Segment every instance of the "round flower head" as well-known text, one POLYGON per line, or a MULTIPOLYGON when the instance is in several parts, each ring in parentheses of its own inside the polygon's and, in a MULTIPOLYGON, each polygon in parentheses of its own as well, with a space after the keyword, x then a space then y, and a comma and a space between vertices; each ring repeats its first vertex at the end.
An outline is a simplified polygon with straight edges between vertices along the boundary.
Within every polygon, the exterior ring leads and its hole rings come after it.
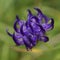
POLYGON ((9 36, 11 36, 16 44, 16 45, 20 46, 21 45, 25 45, 27 50, 32 49, 37 43, 37 41, 41 41, 46 42, 50 39, 46 36, 46 32, 53 29, 54 27, 54 22, 53 18, 49 18, 41 12, 41 10, 37 8, 33 8, 37 11, 37 15, 36 16, 32 14, 30 10, 28 8, 28 12, 27 21, 20 20, 18 16, 16 16, 16 21, 14 23, 14 28, 15 32, 12 34, 7 31, 9 30, 6 30, 9 36))

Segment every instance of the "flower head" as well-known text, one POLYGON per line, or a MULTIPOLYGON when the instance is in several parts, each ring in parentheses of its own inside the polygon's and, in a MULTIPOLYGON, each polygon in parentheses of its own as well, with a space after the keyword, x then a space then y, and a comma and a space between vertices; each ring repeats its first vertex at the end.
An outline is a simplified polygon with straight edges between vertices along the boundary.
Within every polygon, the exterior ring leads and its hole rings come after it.
POLYGON ((11 36, 16 44, 16 45, 20 46, 21 45, 25 45, 27 50, 32 49, 37 43, 37 41, 41 41, 46 42, 50 39, 46 36, 46 32, 53 29, 54 25, 54 21, 53 18, 49 18, 41 12, 41 10, 37 8, 33 8, 37 11, 37 15, 36 16, 32 14, 30 10, 28 8, 28 12, 27 21, 20 20, 18 16, 16 16, 16 21, 14 23, 14 28, 15 32, 12 34, 8 32, 8 29, 7 32, 9 36, 11 36))

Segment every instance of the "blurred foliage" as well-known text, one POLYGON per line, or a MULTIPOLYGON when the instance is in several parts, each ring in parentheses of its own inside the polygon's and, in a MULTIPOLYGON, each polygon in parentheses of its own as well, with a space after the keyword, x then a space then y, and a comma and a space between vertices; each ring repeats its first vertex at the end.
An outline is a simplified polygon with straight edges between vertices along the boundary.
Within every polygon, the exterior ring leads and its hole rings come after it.
POLYGON ((0 60, 60 60, 60 0, 0 0, 0 60), (55 24, 54 25, 54 29, 46 34, 48 35, 50 40, 48 40, 50 41, 46 43, 40 42, 38 43, 37 46, 32 49, 32 51, 26 51, 24 46, 20 46, 18 47, 14 46, 15 44, 12 39, 8 36, 6 32, 6 28, 8 28, 11 33, 14 31, 13 28, 13 24, 15 20, 16 15, 19 15, 19 18, 23 20, 26 20, 27 18, 27 9, 31 9, 29 10, 33 11, 31 12, 35 14, 36 12, 32 9, 35 7, 39 7, 43 12, 45 14, 50 17, 53 17, 54 19, 55 24))

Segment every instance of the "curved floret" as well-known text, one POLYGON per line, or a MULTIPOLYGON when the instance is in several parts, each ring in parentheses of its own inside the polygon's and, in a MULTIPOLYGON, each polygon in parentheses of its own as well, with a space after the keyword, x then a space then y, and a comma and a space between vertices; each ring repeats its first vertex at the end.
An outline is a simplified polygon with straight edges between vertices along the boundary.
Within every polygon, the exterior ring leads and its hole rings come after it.
POLYGON ((37 43, 37 41, 41 41, 46 42, 50 39, 46 36, 46 32, 53 29, 54 27, 54 22, 53 18, 49 18, 45 15, 44 15, 40 9, 36 8, 33 8, 37 11, 37 15, 36 16, 32 14, 30 10, 28 8, 28 12, 27 21, 22 20, 21 21, 17 15, 16 17, 16 21, 15 19, 14 26, 13 25, 15 32, 12 34, 8 32, 8 29, 6 30, 9 36, 11 36, 16 44, 16 45, 20 46, 21 45, 25 45, 27 50, 32 49, 37 43))

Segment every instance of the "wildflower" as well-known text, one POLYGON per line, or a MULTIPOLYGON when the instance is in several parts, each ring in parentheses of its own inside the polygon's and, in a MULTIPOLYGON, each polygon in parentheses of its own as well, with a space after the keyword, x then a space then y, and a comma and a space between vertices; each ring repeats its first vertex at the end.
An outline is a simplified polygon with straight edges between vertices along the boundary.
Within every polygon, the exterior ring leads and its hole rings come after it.
POLYGON ((14 24, 14 28, 15 32, 12 34, 8 32, 8 29, 7 32, 9 36, 11 36, 16 44, 16 45, 20 46, 21 45, 25 45, 27 50, 32 49, 37 43, 37 41, 41 41, 46 42, 50 39, 46 36, 46 32, 53 29, 54 27, 54 22, 53 18, 49 18, 41 12, 41 10, 37 8, 33 8, 37 11, 37 15, 36 16, 32 14, 30 10, 28 8, 28 12, 27 21, 20 20, 18 16, 16 16, 16 20, 14 24), (43 19, 44 19, 44 20, 43 21, 43 19))

